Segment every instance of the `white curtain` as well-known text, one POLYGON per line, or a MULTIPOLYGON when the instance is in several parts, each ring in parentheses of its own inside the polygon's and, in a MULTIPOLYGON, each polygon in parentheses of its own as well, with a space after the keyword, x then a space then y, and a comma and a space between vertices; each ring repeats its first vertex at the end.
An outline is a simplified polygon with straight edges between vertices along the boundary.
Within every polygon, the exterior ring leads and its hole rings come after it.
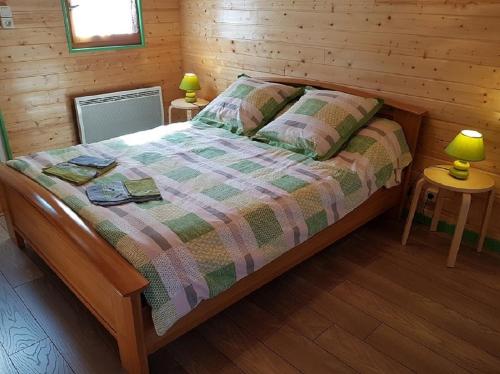
POLYGON ((73 34, 79 40, 83 40, 98 36, 103 37, 114 35, 129 35, 138 33, 137 6, 135 0, 69 0, 69 4, 72 17, 73 34))

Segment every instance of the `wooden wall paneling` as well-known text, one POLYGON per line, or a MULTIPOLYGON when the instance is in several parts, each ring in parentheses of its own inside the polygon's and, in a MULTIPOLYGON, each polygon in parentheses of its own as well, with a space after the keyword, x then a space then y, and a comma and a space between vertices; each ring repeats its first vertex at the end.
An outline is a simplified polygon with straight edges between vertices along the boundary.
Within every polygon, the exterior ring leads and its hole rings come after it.
MULTIPOLYGON (((500 52, 500 2, 487 0, 471 2, 464 0, 441 1, 345 0, 286 1, 246 0, 204 0, 195 2, 181 2, 182 48, 184 68, 200 74, 204 96, 214 96, 228 85, 241 72, 253 75, 280 75, 334 82, 389 96, 427 109, 429 114, 422 129, 422 136, 416 161, 416 174, 428 165, 450 161, 442 150, 461 129, 472 128, 482 132, 485 136, 487 159, 473 165, 488 173, 495 179, 500 193, 500 52)), ((500 240, 500 201, 497 194, 489 236, 500 240)), ((455 221, 455 205, 453 201, 445 205, 444 217, 451 222, 455 221)), ((472 213, 468 227, 477 231, 480 223, 472 213)), ((484 201, 476 198, 471 211, 481 211, 484 201)))
POLYGON ((51 148, 65 147, 78 142, 74 116, 73 97, 157 85, 162 85, 165 105, 182 94, 178 89, 178 84, 182 76, 180 10, 178 0, 143 0, 143 13, 146 42, 145 48, 100 52, 68 53, 60 0, 41 0, 37 1, 18 0, 6 2, 11 6, 16 27, 12 30, 0 29, 0 107, 5 117, 10 141, 15 156, 51 148))
MULTIPOLYGON (((58 0, 18 1, 10 3, 17 24, 15 30, 0 30, 0 106, 6 117, 8 132, 15 155, 73 144, 77 141, 74 122, 72 98, 77 96, 158 84, 164 88, 165 104, 180 94, 177 85, 182 73, 182 58, 186 69, 199 73, 204 87, 202 95, 213 97, 230 83, 239 72, 293 76, 325 80, 379 92, 426 108, 429 112, 420 147, 420 156, 415 163, 420 167, 447 159, 441 150, 459 130, 465 127, 475 128, 485 134, 488 159, 475 165, 488 172, 498 181, 500 108, 500 56, 498 49, 500 30, 500 4, 495 1, 483 0, 472 3, 466 0, 442 1, 337 0, 295 1, 233 0, 211 0, 190 2, 143 0, 147 48, 97 53, 68 54, 60 5, 58 0)), ((493 236, 500 239, 500 225, 494 220, 493 236)))

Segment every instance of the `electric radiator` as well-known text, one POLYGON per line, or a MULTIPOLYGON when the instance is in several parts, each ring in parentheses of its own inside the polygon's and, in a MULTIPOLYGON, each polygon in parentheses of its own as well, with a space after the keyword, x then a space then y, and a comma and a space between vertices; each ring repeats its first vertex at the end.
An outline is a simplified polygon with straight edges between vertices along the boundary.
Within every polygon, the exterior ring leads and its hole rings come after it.
POLYGON ((119 136, 153 128, 158 126, 164 124, 164 113, 161 86, 148 88, 124 91, 98 95, 75 98, 75 104, 80 140, 82 144, 91 143, 112 138, 119 136))

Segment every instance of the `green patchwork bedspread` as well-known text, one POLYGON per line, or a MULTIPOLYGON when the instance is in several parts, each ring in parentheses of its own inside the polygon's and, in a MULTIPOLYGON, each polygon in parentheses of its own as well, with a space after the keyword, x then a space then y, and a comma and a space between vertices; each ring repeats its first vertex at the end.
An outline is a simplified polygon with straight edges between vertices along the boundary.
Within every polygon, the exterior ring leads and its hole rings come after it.
POLYGON ((393 121, 379 120, 362 130, 339 155, 330 160, 319 162, 283 149, 256 142, 224 130, 187 122, 162 127, 102 142, 37 153, 10 161, 8 165, 27 175, 56 195, 85 220, 143 275, 151 282, 144 294, 151 307, 156 331, 161 335, 176 321, 197 306, 202 300, 216 296, 233 284, 338 220, 358 206, 380 187, 395 185, 402 168, 408 165, 411 159, 401 128, 393 121), (119 165, 109 173, 96 179, 93 183, 153 177, 164 200, 105 208, 91 204, 84 193, 86 186, 76 186, 42 173, 44 167, 68 160, 80 155, 116 158, 119 165))

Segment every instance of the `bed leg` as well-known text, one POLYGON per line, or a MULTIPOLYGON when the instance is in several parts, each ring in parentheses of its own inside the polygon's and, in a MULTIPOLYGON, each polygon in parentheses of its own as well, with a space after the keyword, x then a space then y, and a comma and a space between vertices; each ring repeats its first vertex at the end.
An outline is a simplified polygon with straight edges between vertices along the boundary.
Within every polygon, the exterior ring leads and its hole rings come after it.
POLYGON ((116 302, 117 321, 116 336, 122 365, 128 374, 144 374, 149 373, 148 360, 144 338, 144 330, 142 316, 140 293, 125 297, 118 296, 116 302))
POLYGON ((26 245, 26 243, 24 239, 21 234, 20 234, 16 231, 15 230, 11 238, 19 249, 25 249, 26 245))
POLYGON ((9 202, 6 197, 7 190, 5 186, 0 182, 0 205, 3 210, 5 221, 7 226, 7 230, 12 241, 21 249, 25 249, 25 241, 21 234, 20 234, 15 230, 14 225, 12 220, 11 209, 9 202))

